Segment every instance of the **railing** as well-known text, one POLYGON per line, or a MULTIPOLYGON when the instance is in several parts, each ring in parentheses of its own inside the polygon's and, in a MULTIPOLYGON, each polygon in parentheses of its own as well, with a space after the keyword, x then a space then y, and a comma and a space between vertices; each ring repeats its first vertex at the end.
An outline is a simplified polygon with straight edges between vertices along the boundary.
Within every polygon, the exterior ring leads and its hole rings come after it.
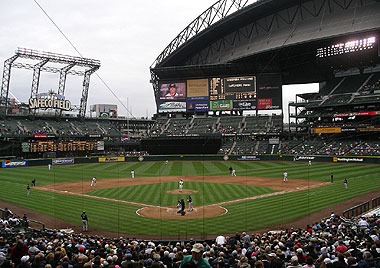
POLYGON ((343 214, 344 217, 346 218, 350 218, 358 216, 368 211, 369 211, 370 207, 370 203, 371 202, 367 201, 344 211, 343 214))
POLYGON ((371 204, 372 202, 372 208, 376 208, 376 207, 380 206, 380 196, 376 198, 373 198, 371 204))

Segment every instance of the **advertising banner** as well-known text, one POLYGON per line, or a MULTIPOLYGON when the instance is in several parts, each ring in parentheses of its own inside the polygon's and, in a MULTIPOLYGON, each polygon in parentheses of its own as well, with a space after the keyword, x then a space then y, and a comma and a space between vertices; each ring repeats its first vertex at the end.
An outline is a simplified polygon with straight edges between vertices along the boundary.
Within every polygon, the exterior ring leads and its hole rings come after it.
POLYGON ((354 112, 338 113, 334 114, 333 117, 344 117, 361 116, 365 116, 380 115, 380 111, 364 111, 360 112, 354 112))
POLYGON ((187 99, 190 100, 208 100, 208 79, 195 79, 191 80, 187 80, 187 99))
POLYGON ((322 133, 341 133, 341 128, 339 127, 332 127, 330 128, 313 128, 311 129, 311 133, 317 134, 322 133))
POLYGON ((22 167, 27 166, 27 161, 25 160, 21 160, 17 161, 5 160, 7 161, 2 161, 2 166, 3 168, 16 167, 22 167))
POLYGON ((208 111, 209 109, 209 101, 205 100, 195 100, 189 101, 188 99, 187 104, 187 111, 191 112, 202 111, 208 111))
POLYGON ((359 163, 364 162, 364 158, 352 157, 353 158, 347 157, 333 157, 333 162, 338 162, 355 163, 359 163))
POLYGON ((125 157, 99 157, 98 160, 100 162, 123 162, 125 161, 125 157))
POLYGON ((72 158, 67 158, 63 159, 52 159, 52 165, 59 165, 70 164, 74 164, 74 159, 72 158))
POLYGON ((256 110, 256 101, 252 100, 234 100, 233 103, 233 109, 236 110, 256 110))
POLYGON ((165 101, 167 102, 162 102, 158 103, 158 112, 186 112, 186 103, 184 100, 183 102, 179 101, 165 101))
POLYGON ((173 83, 161 84, 159 86, 160 88, 159 93, 159 99, 164 100, 170 100, 185 99, 186 97, 186 83, 182 82, 175 82, 177 83, 173 83))
POLYGON ((232 100, 219 100, 217 101, 210 101, 210 110, 232 110, 233 106, 233 104, 232 100))
POLYGON ((260 157, 258 156, 239 156, 238 155, 237 160, 247 160, 256 161, 260 160, 260 157))

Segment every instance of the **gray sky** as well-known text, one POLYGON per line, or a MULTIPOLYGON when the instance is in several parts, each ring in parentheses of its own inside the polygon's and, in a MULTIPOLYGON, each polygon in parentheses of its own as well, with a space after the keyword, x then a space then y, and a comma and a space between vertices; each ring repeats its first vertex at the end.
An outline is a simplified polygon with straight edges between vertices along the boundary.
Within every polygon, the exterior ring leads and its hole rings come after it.
MULTIPOLYGON (((149 82, 150 78, 149 67, 155 59, 177 34, 206 9, 217 1, 215 0, 146 0, 142 1, 130 0, 115 0, 111 1, 89 0, 36 0, 44 9, 81 53, 85 57, 100 60, 102 65, 97 72, 106 82, 125 105, 129 107, 135 117, 151 116, 156 110, 152 87, 149 82)), ((49 20, 33 0, 0 0, 0 61, 2 74, 4 61, 14 55, 14 51, 19 47, 70 55, 79 56, 76 52, 49 20)), ((12 68, 10 91, 21 101, 27 102, 30 94, 32 71, 12 68)), ((90 85, 88 104, 106 103, 119 105, 119 115, 127 115, 126 111, 113 95, 109 92, 96 76, 92 75, 90 85)), ((66 86, 66 97, 74 104, 79 104, 82 88, 82 77, 68 76, 66 86)), ((46 92, 51 89, 57 91, 59 74, 42 73, 40 83, 39 92, 46 92)), ((286 104, 288 99, 294 100, 294 89, 283 93, 286 104)), ((314 90, 307 86, 306 90, 314 90)))

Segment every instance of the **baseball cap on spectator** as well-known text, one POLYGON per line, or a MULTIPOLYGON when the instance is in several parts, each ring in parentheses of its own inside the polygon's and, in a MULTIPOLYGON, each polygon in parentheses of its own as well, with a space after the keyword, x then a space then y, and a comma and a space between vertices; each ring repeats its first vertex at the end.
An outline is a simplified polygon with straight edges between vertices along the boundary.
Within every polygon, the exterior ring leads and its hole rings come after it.
POLYGON ((292 256, 291 261, 291 263, 298 263, 298 257, 296 256, 292 256))
POLYGON ((27 255, 26 255, 21 258, 21 262, 25 263, 30 260, 28 259, 31 258, 27 255))
POLYGON ((187 250, 185 249, 183 249, 183 253, 187 253, 187 250))
POLYGON ((331 264, 332 262, 330 258, 325 258, 324 261, 325 264, 331 264))
POLYGON ((190 251, 197 253, 201 252, 201 250, 202 252, 204 248, 202 244, 198 243, 195 243, 193 246, 192 250, 190 251))
POLYGON ((271 253, 267 255, 270 257, 276 257, 276 254, 275 253, 271 253))

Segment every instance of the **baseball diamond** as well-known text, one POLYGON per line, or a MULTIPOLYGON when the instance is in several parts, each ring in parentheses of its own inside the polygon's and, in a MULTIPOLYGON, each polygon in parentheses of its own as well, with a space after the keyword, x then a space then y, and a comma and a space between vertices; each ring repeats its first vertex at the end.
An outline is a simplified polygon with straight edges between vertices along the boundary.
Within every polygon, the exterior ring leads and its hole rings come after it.
POLYGON ((55 166, 47 173, 45 167, 34 167, 0 170, 0 193, 4 200, 80 226, 77 213, 85 210, 89 218, 89 229, 96 230, 147 236, 175 236, 182 235, 203 236, 247 230, 253 230, 282 224, 369 192, 379 189, 380 183, 378 175, 380 167, 373 165, 315 163, 311 166, 304 162, 249 161, 245 162, 231 161, 170 161, 169 165, 164 162, 146 162, 105 163, 55 166), (178 199, 187 197, 188 191, 192 192, 194 210, 182 216, 176 213, 175 205, 178 199), (37 178, 38 185, 30 190, 30 196, 26 196, 22 184, 32 178, 37 178), (344 190, 343 183, 344 176, 350 176, 350 191, 344 190), (178 179, 183 179, 185 193, 178 193, 178 179), (239 172, 240 176, 230 176, 228 169, 231 165, 239 172), (282 174, 285 168, 288 172, 288 182, 283 183, 282 174), (135 179, 131 179, 128 174, 132 167, 136 173, 135 179), (330 183, 330 175, 333 170, 336 178, 334 183, 330 183), (96 186, 91 186, 91 180, 96 174, 97 180, 96 186), (220 223, 215 227, 215 220, 220 223), (40 207, 41 202, 47 205, 40 207), (199 225, 203 227, 199 233, 199 225))

